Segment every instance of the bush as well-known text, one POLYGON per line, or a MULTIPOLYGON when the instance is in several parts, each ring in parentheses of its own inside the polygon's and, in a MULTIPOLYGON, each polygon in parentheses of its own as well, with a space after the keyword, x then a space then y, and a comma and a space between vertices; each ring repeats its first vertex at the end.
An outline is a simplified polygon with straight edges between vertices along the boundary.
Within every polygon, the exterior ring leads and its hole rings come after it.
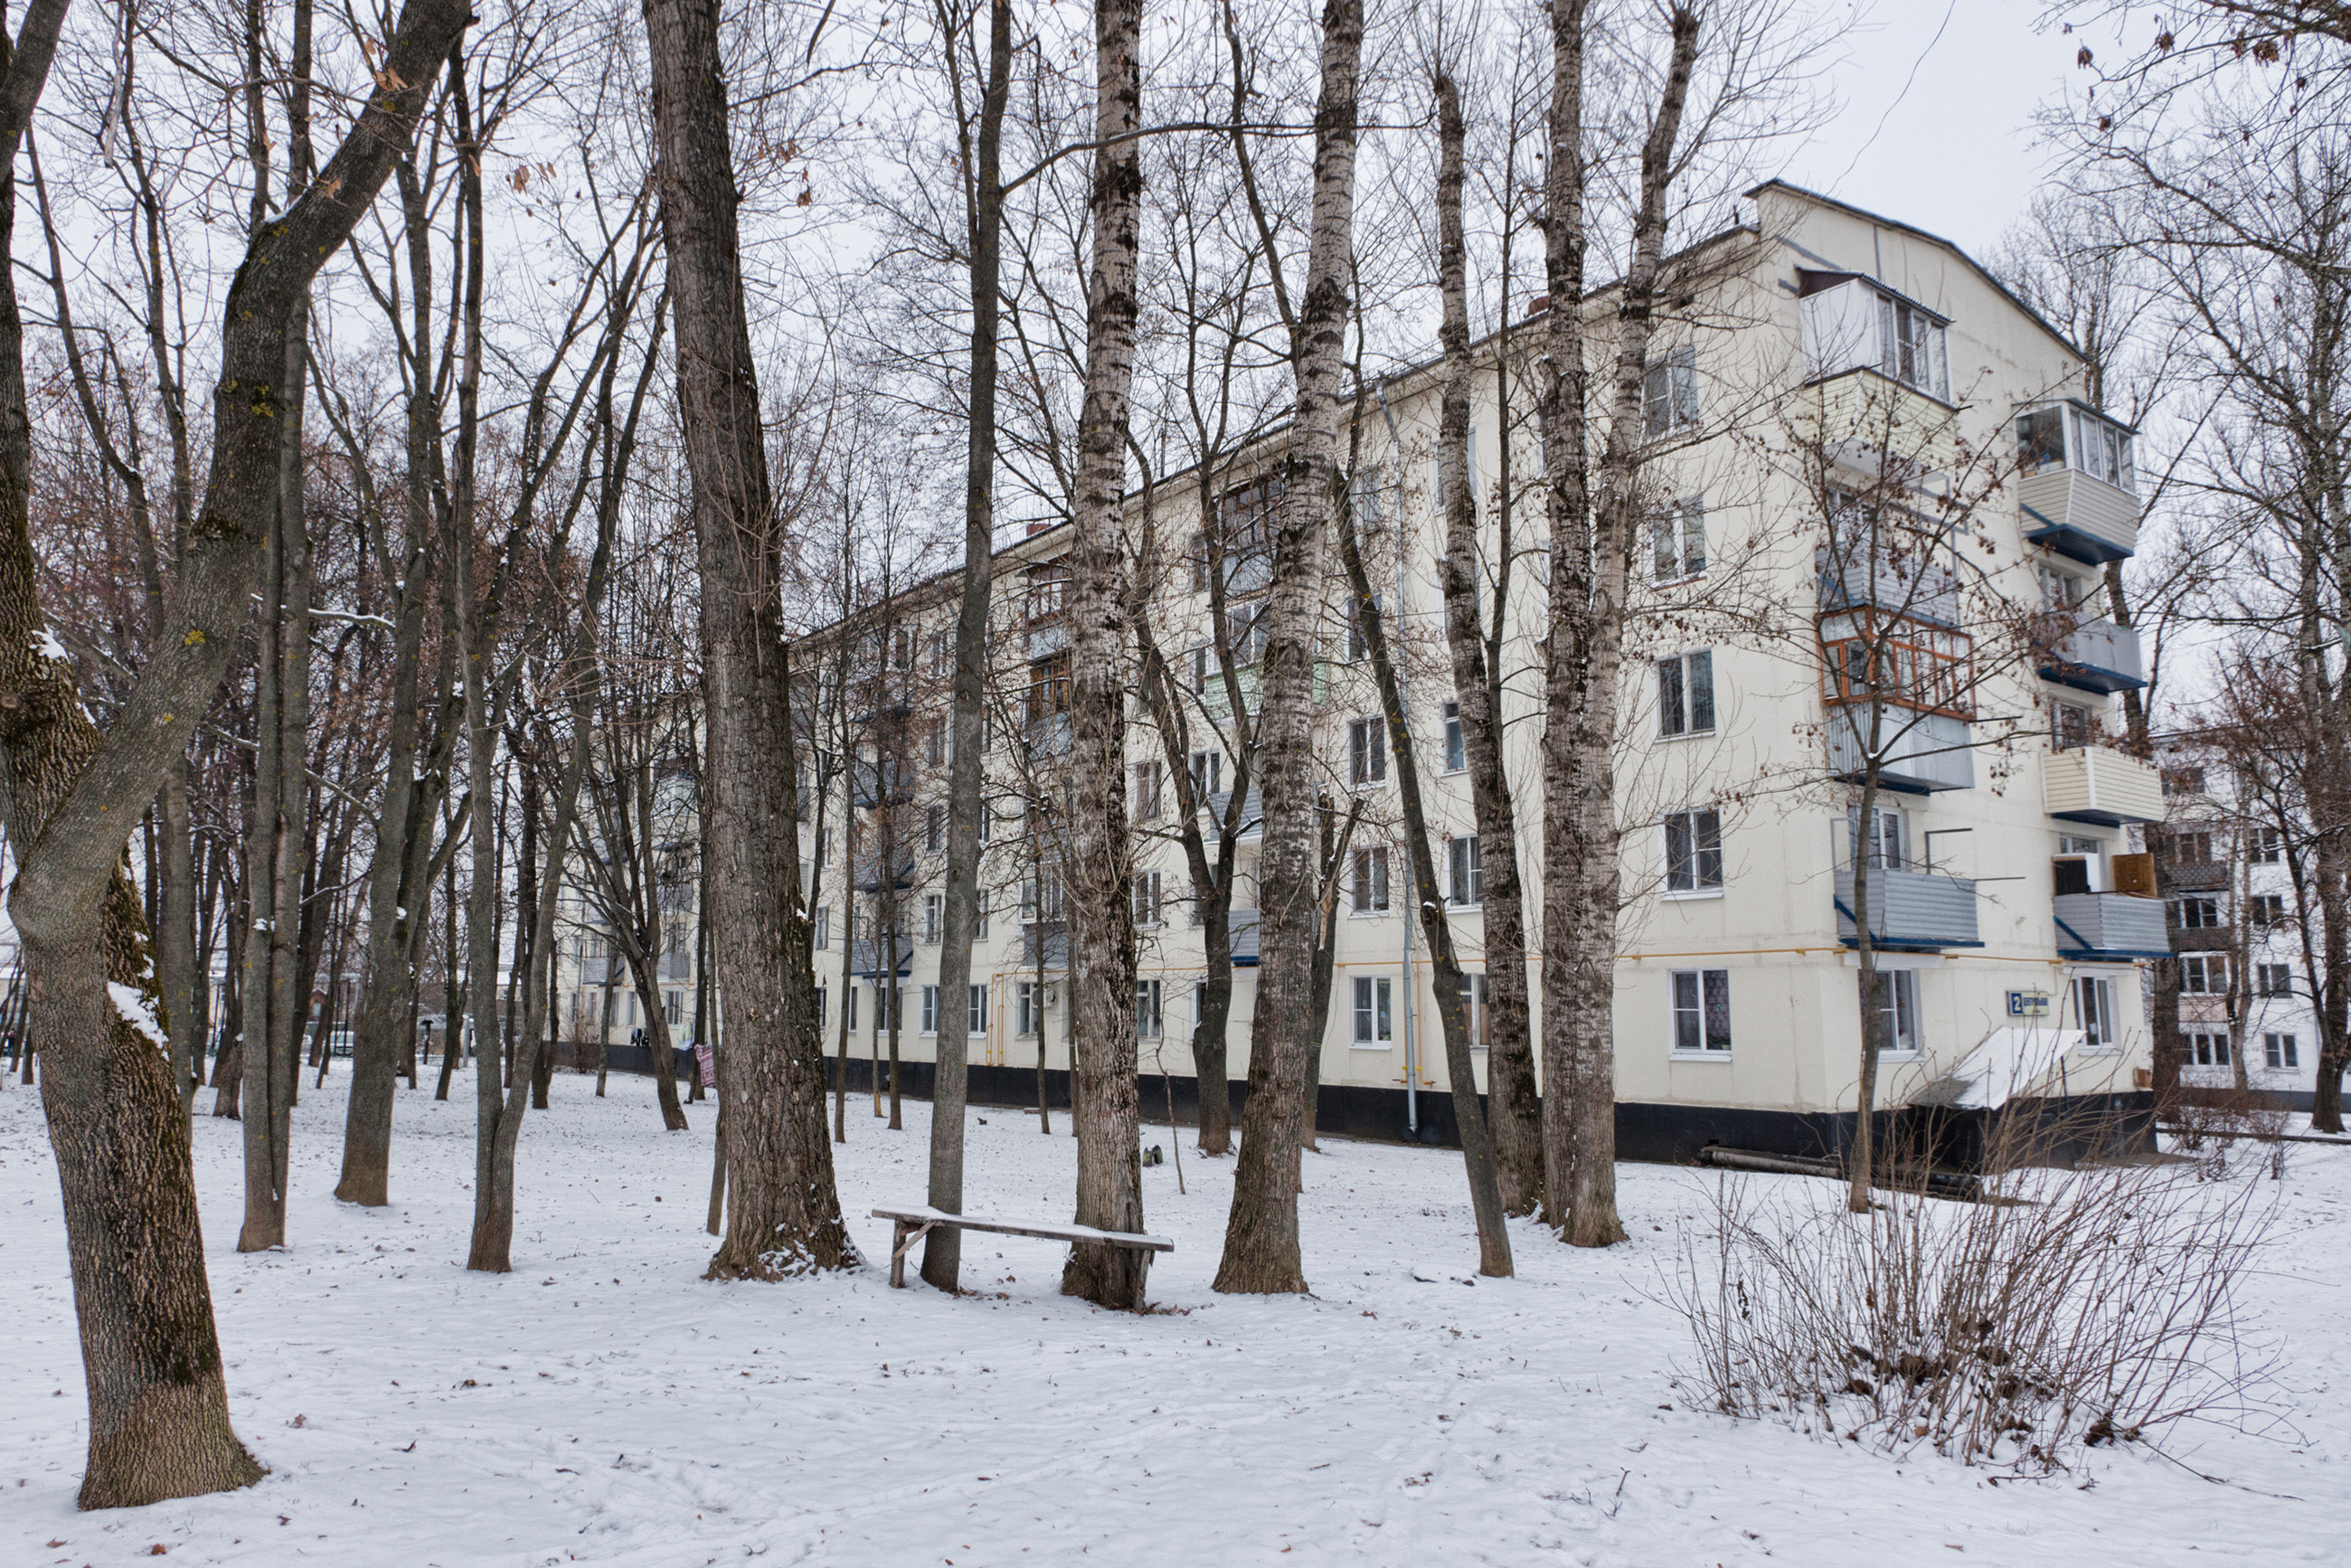
POLYGON ((1689 1323, 1696 1357, 1676 1382, 1714 1409, 1865 1444, 1897 1457, 1925 1448, 1964 1463, 2042 1474, 2071 1467, 2086 1446, 2159 1440, 2183 1418, 2244 1410, 2268 1371, 2251 1363, 2237 1289, 2273 1218, 2253 1182, 2211 1182, 2188 1166, 2130 1169, 2013 1169, 1991 1180, 1984 1201, 1956 1204, 1898 1187, 1865 1215, 1850 1214, 1831 1185, 1723 1176, 1715 1186, 1711 1233, 1686 1230, 1663 1294, 1689 1323))

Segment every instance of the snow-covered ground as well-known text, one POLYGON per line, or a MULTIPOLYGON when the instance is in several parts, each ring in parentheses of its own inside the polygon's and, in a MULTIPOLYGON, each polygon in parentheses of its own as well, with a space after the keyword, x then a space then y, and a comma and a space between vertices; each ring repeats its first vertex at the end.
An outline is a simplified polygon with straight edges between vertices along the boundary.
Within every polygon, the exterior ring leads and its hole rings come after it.
MULTIPOLYGON (((86 1417, 56 1183, 34 1094, 0 1090, 0 1301, 9 1375, 0 1391, 0 1563, 120 1565, 162 1545, 173 1562, 416 1565, 1038 1563, 1469 1563, 1917 1564, 2335 1561, 2351 1486, 2351 1152, 2296 1145, 2279 1196, 2286 1207, 2254 1295, 2283 1349, 2288 1427, 2270 1438, 2210 1428, 2185 1436, 2180 1464, 2143 1453, 2101 1454, 2085 1471, 2051 1482, 2002 1482, 1934 1458, 1902 1462, 1675 1406, 1682 1323, 1651 1298, 1680 1221, 1704 1212, 1696 1172, 1627 1166, 1620 1177, 1630 1245, 1580 1254, 1519 1226, 1516 1281, 1467 1282, 1475 1258, 1458 1155, 1332 1141, 1308 1161, 1302 1224, 1312 1297, 1254 1301, 1212 1293, 1232 1162, 1146 1167, 1148 1226, 1178 1244, 1152 1270, 1156 1315, 1110 1314, 1056 1295, 1061 1251, 1037 1240, 970 1237, 964 1298, 887 1289, 882 1269, 774 1286, 705 1284, 710 1108, 686 1134, 664 1134, 647 1081, 615 1076, 608 1101, 569 1075, 524 1132, 515 1273, 489 1278, 463 1270, 471 1193, 471 1082, 447 1105, 403 1090, 398 1106, 393 1207, 371 1213, 331 1199, 344 1079, 300 1105, 288 1251, 239 1257, 236 1125, 200 1117, 196 1163, 235 1421, 272 1474, 251 1490, 116 1513, 74 1511, 86 1417)), ((1067 1218, 1074 1161, 1068 1126, 993 1110, 971 1128, 969 1207, 1016 1217, 1067 1218)), ((869 1257, 885 1258, 888 1228, 869 1208, 921 1200, 927 1107, 911 1102, 900 1134, 852 1101, 841 1194, 869 1257)))

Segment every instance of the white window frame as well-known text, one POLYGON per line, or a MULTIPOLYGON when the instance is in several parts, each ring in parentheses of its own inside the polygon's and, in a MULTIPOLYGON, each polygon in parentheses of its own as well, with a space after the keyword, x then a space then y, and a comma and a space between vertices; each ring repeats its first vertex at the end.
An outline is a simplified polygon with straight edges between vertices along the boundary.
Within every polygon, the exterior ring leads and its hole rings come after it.
POLYGON ((1650 566, 1653 582, 1663 584, 1694 580, 1708 574, 1708 561, 1705 506, 1701 497, 1688 497, 1653 511, 1649 519, 1650 566))
POLYGON ((988 1027, 989 986, 984 983, 977 983, 967 986, 967 1038, 981 1038, 987 1034, 988 1027))
POLYGON ((1677 968, 1668 972, 1669 1030, 1669 1056, 1683 1060, 1726 1061, 1731 1056, 1733 1041, 1729 997, 1729 970, 1725 968, 1677 968), (1712 1026, 1718 1020, 1721 1029, 1718 1035, 1712 1026))
POLYGON ((1157 1040, 1163 1038, 1164 1026, 1163 1007, 1163 982, 1156 978, 1136 980, 1136 1022, 1138 1038, 1144 1040, 1157 1040))
POLYGON ((1131 886, 1132 907, 1134 925, 1140 928, 1153 928, 1162 925, 1162 873, 1155 869, 1136 871, 1134 874, 1131 886))
POLYGON ((921 988, 921 1037, 935 1037, 937 1031, 938 1015, 938 986, 925 985, 921 988))
POLYGON ((2294 995, 2294 969, 2291 963, 2263 963, 2255 964, 2255 995, 2264 997, 2289 997, 2294 995))
POLYGON ((1669 349, 1643 367, 1640 394, 1641 439, 1645 442, 1662 439, 1698 423, 1695 347, 1685 345, 1669 349))
POLYGON ((1384 1051, 1393 1049, 1393 978, 1387 975, 1351 977, 1353 1049, 1384 1051))
POLYGON ((1031 980, 1015 981, 1016 1021, 1016 1038, 1026 1039, 1038 1036, 1042 1027, 1042 996, 1038 982, 1031 980))
POLYGON ((1465 972, 1460 975, 1460 994, 1465 1011, 1470 1047, 1473 1051, 1488 1051, 1490 1046, 1490 1016, 1489 1001, 1488 976, 1484 971, 1465 972))
POLYGON ((2201 996, 2224 995, 2228 992, 2228 955, 2217 953, 2193 953, 2181 955, 2179 959, 2181 994, 2201 996))
POLYGON ((1443 773, 1457 774, 1467 770, 1466 749, 1466 730, 1458 701, 1447 701, 1443 706, 1443 773))
POLYGON ((1713 735, 1719 721, 1719 698, 1710 648, 1688 650, 1654 661, 1657 709, 1657 737, 1663 740, 1713 735))
POLYGON ((939 853, 945 850, 947 829, 947 810, 943 804, 933 804, 925 807, 925 853, 939 853))
POLYGON ((1384 916, 1391 908, 1389 846, 1384 844, 1355 846, 1350 853, 1350 904, 1352 915, 1367 917, 1384 916))
POLYGON ((2292 1031, 2264 1032, 2263 1041, 2264 1051, 2263 1063, 2266 1069, 2273 1071, 2299 1071, 2298 1036, 2292 1031))
POLYGON ((1213 798, 1221 793, 1221 774, 1222 754, 1219 749, 1211 748, 1192 752, 1190 758, 1190 769, 1195 797, 1201 810, 1210 810, 1213 798))
POLYGON ((1446 851, 1449 906, 1461 909, 1477 908, 1482 906, 1482 839, 1472 833, 1446 839, 1446 851))
POLYGON ((2116 1011, 2116 988, 2112 977, 2101 974, 2076 975, 2073 981, 2075 996, 2075 1021, 2084 1037, 2083 1050, 2087 1053, 2105 1053, 2119 1049, 2119 1031, 2116 1011))
POLYGON ((1916 1059, 1923 1052, 1919 1024, 1920 1010, 1916 971, 1905 968, 1877 971, 1877 977, 1885 1001, 1877 1005, 1879 1011, 1886 1014, 1885 1035, 1886 1043, 1880 1052, 1879 1061, 1916 1059))
POLYGON ((944 917, 944 894, 936 893, 924 894, 923 917, 923 941, 927 944, 936 944, 942 940, 944 917))
POLYGON ((1387 770, 1386 721, 1383 716, 1364 716, 1348 721, 1348 776, 1350 788, 1361 789, 1378 787, 1385 782, 1387 770))
POLYGON ((1160 814, 1163 764, 1155 759, 1133 764, 1133 821, 1139 823, 1157 821, 1160 814))
POLYGON ((824 950, 829 947, 830 927, 830 905, 820 905, 814 911, 811 917, 811 946, 813 950, 824 950))
POLYGON ((1725 889, 1724 852, 1719 807, 1704 805, 1668 814, 1661 825, 1663 897, 1678 900, 1722 897, 1725 889), (1677 827, 1683 841, 1676 844, 1677 827), (1686 852, 1677 856, 1677 848, 1686 852))

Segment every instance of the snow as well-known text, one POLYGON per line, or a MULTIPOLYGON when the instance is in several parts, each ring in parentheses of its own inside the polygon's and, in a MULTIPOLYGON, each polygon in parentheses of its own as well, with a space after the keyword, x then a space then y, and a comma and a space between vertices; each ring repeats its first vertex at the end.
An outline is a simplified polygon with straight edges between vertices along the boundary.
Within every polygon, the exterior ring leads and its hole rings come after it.
MULTIPOLYGON (((1255 1300, 1212 1293, 1234 1163, 1196 1157, 1144 1168, 1146 1228, 1177 1243, 1151 1268, 1152 1316, 1107 1313, 1057 1295, 1061 1247, 1010 1236, 966 1236, 966 1298, 884 1285, 890 1225, 867 1211, 921 1200, 928 1108, 912 1101, 897 1134, 852 1099, 841 1187, 869 1269, 775 1285, 704 1283, 711 1106, 690 1104, 691 1133, 664 1134, 649 1081, 615 1074, 607 1101, 568 1073, 523 1134, 514 1274, 467 1274, 474 1084, 399 1093, 392 1207, 361 1211, 333 1201, 345 1071, 298 1107, 288 1249, 238 1255, 239 1127, 199 1115, 195 1160, 235 1423, 273 1474, 251 1490, 95 1516, 74 1511, 87 1422, 55 1176, 36 1096, 0 1088, 0 1319, 10 1325, 11 1374, 0 1401, 0 1563, 123 1565, 163 1543, 173 1563, 338 1563, 343 1568, 597 1564, 1150 1563, 1748 1564, 2336 1562, 2342 1500, 2351 1493, 2351 1357, 2340 1331, 2351 1249, 2351 1151, 2292 1145, 2276 1250, 2247 1288, 2266 1329, 2283 1336, 2288 1421, 2271 1437, 2211 1426, 2180 1436, 2179 1459, 2111 1449, 2057 1481, 2001 1482, 1930 1457, 1901 1461, 1678 1406, 1670 1378, 1685 1330, 1653 1297, 1682 1221, 1699 1218, 1708 1176, 1667 1167, 1623 1166, 1619 1191, 1632 1240, 1606 1252, 1573 1252, 1526 1222, 1513 1227, 1519 1279, 1479 1281, 1458 1154, 1332 1141, 1307 1157, 1302 1226, 1312 1297, 1255 1300)), ((1045 1139, 1030 1116, 992 1108, 970 1127, 969 1208, 1008 1218, 1068 1221, 1074 1157, 1064 1114, 1045 1139)), ((1829 1202, 1832 1183, 1757 1176, 1829 1202)))
POLYGON ((34 635, 31 641, 32 649, 39 658, 70 664, 69 653, 48 628, 44 624, 34 635))
POLYGON ((139 988, 114 982, 108 982, 109 995, 120 1017, 160 1050, 169 1051, 167 1037, 146 995, 139 988))

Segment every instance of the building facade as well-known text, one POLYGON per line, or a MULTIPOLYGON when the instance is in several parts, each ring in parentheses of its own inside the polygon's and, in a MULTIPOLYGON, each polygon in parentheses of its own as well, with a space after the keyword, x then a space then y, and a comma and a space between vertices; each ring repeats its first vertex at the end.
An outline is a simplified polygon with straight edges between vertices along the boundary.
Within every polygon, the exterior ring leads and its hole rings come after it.
MULTIPOLYGON (((2141 683, 2136 634, 2095 614, 2096 572, 2136 547, 2133 434, 2079 402, 2081 354, 1953 246, 1919 231, 1775 183, 1750 193, 1751 220, 1677 257, 1684 291, 1653 352, 1642 395, 1646 537, 1635 550, 1616 807, 1625 877, 1614 1022, 1621 1144, 1627 1155, 1686 1155, 1706 1142, 1811 1151, 1837 1143, 1856 1103, 1862 1019, 1853 910, 1855 850, 1865 859, 1886 1039, 1879 1104, 2141 1096, 2150 1057, 2141 967, 2168 951, 2162 904, 2129 831, 2165 815, 2156 769, 2118 748, 2113 694, 2141 683), (1898 518, 1906 549, 1854 556, 1837 529, 1898 518), (1864 825, 1855 786, 1874 768, 1877 803, 1864 825)), ((1056 821, 1068 732, 1061 527, 1005 548, 996 564, 981 927, 966 998, 938 995, 954 577, 922 584, 810 638, 794 654, 808 735, 802 825, 830 1053, 869 1064, 896 1050, 920 1092, 941 1008, 967 1009, 976 1099, 1019 1103, 1061 1088, 1070 1065, 1056 821)), ((1183 767, 1210 823, 1238 823, 1228 1077, 1246 1078, 1256 953, 1252 801, 1231 811, 1240 726, 1255 690, 1254 616, 1281 477, 1280 432, 1130 499, 1128 528, 1170 541, 1142 593, 1185 737, 1137 695, 1128 752, 1144 1108, 1188 1104, 1207 944, 1170 769, 1183 767)), ((1407 873, 1384 721, 1335 568, 1316 677, 1318 752, 1333 815, 1354 819, 1335 873, 1334 975, 1320 1064, 1325 1129, 1441 1137, 1451 1122, 1426 950, 1406 911, 1407 873)), ((1399 654, 1438 870, 1483 1044, 1483 874, 1443 636, 1436 452, 1439 371, 1431 364, 1361 390, 1350 496, 1399 654)), ((1502 615, 1504 767, 1516 794, 1531 951, 1540 946, 1541 652, 1547 541, 1531 394, 1541 335, 1522 322, 1479 346, 1471 462, 1483 536, 1482 591, 1502 615)), ((1583 305, 1605 336, 1606 291, 1583 305)))

